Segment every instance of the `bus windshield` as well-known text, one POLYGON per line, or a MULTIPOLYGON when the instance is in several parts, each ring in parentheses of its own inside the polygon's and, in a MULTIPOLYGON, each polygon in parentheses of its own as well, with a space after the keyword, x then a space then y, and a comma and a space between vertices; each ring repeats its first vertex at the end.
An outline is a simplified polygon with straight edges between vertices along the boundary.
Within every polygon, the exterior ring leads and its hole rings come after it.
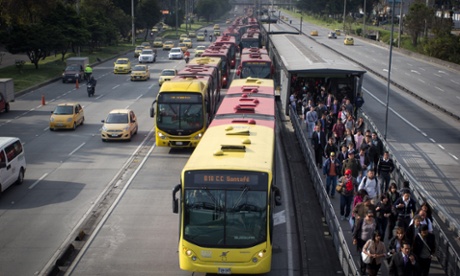
POLYGON ((181 131, 194 131, 203 128, 204 119, 203 118, 203 108, 201 95, 193 93, 168 93, 165 95, 160 94, 158 101, 158 114, 156 122, 158 128, 166 131, 170 130, 181 131))
POLYGON ((259 42, 260 41, 256 38, 257 39, 251 38, 246 38, 241 41, 243 48, 249 48, 253 47, 258 48, 260 47, 259 42))
POLYGON ((249 77, 256 78, 270 79, 271 77, 271 67, 270 63, 266 62, 246 62, 248 63, 243 63, 241 73, 241 78, 245 78, 249 77))
POLYGON ((267 193, 264 191, 252 191, 247 188, 243 190, 219 190, 197 189, 189 189, 185 190, 184 229, 184 238, 190 242, 201 246, 216 247, 249 247, 266 241, 267 235, 267 214, 266 203, 267 193))

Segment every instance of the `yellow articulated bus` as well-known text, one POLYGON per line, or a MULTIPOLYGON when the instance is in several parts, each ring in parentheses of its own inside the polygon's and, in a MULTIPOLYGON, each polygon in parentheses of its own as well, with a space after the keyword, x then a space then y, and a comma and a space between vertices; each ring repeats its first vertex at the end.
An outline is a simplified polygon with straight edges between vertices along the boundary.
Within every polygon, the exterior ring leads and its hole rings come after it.
POLYGON ((161 87, 156 99, 152 104, 150 111, 150 116, 155 118, 156 145, 164 147, 183 148, 196 147, 200 141, 214 114, 210 114, 212 110, 209 105, 216 100, 210 97, 216 97, 216 93, 212 89, 212 78, 204 76, 193 77, 187 76, 176 76, 170 81, 164 83, 161 87))
POLYGON ((229 88, 239 92, 225 97, 214 119, 183 169, 181 176, 181 183, 173 189, 173 212, 180 215, 180 233, 178 251, 180 268, 191 272, 226 274, 260 274, 269 272, 271 268, 274 223, 273 220, 274 206, 281 204, 280 190, 274 185, 275 156, 275 106, 273 80, 264 80, 272 85, 263 88, 256 82, 251 82, 252 89, 244 89, 243 79, 236 86, 229 88), (271 96, 260 92, 266 89, 271 89, 271 96))

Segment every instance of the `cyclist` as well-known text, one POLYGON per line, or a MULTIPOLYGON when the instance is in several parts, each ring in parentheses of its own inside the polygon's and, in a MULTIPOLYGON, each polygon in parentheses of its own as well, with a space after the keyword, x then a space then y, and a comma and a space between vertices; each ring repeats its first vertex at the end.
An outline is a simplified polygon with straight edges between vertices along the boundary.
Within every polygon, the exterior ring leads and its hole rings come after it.
POLYGON ((207 36, 207 30, 204 30, 204 35, 207 36))
POLYGON ((186 63, 188 63, 190 58, 190 52, 187 50, 189 49, 187 49, 184 54, 184 58, 186 63))
POLYGON ((209 36, 209 41, 212 42, 213 40, 213 36, 211 33, 209 36))

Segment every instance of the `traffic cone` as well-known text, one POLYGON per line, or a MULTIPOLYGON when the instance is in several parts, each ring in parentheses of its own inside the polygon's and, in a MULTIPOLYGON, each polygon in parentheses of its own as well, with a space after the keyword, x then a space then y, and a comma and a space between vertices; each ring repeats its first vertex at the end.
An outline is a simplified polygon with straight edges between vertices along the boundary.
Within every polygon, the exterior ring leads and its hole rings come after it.
POLYGON ((45 105, 46 104, 45 101, 45 97, 42 93, 41 100, 41 105, 45 105))
POLYGON ((76 89, 79 89, 79 82, 77 77, 76 82, 76 89))

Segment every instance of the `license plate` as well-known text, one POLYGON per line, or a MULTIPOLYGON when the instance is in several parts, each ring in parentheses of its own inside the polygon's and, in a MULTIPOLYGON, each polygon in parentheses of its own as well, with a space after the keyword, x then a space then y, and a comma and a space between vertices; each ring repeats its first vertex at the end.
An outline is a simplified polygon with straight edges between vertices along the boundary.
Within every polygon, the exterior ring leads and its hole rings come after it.
POLYGON ((64 125, 61 123, 57 123, 56 126, 61 127, 64 125))
POLYGON ((183 145, 183 142, 176 142, 176 145, 183 145))
POLYGON ((136 79, 140 79, 141 77, 140 76, 136 76, 136 79))
POLYGON ((231 268, 218 268, 218 274, 231 274, 231 268))
POLYGON ((111 134, 111 137, 118 137, 118 135, 116 134, 111 134))

